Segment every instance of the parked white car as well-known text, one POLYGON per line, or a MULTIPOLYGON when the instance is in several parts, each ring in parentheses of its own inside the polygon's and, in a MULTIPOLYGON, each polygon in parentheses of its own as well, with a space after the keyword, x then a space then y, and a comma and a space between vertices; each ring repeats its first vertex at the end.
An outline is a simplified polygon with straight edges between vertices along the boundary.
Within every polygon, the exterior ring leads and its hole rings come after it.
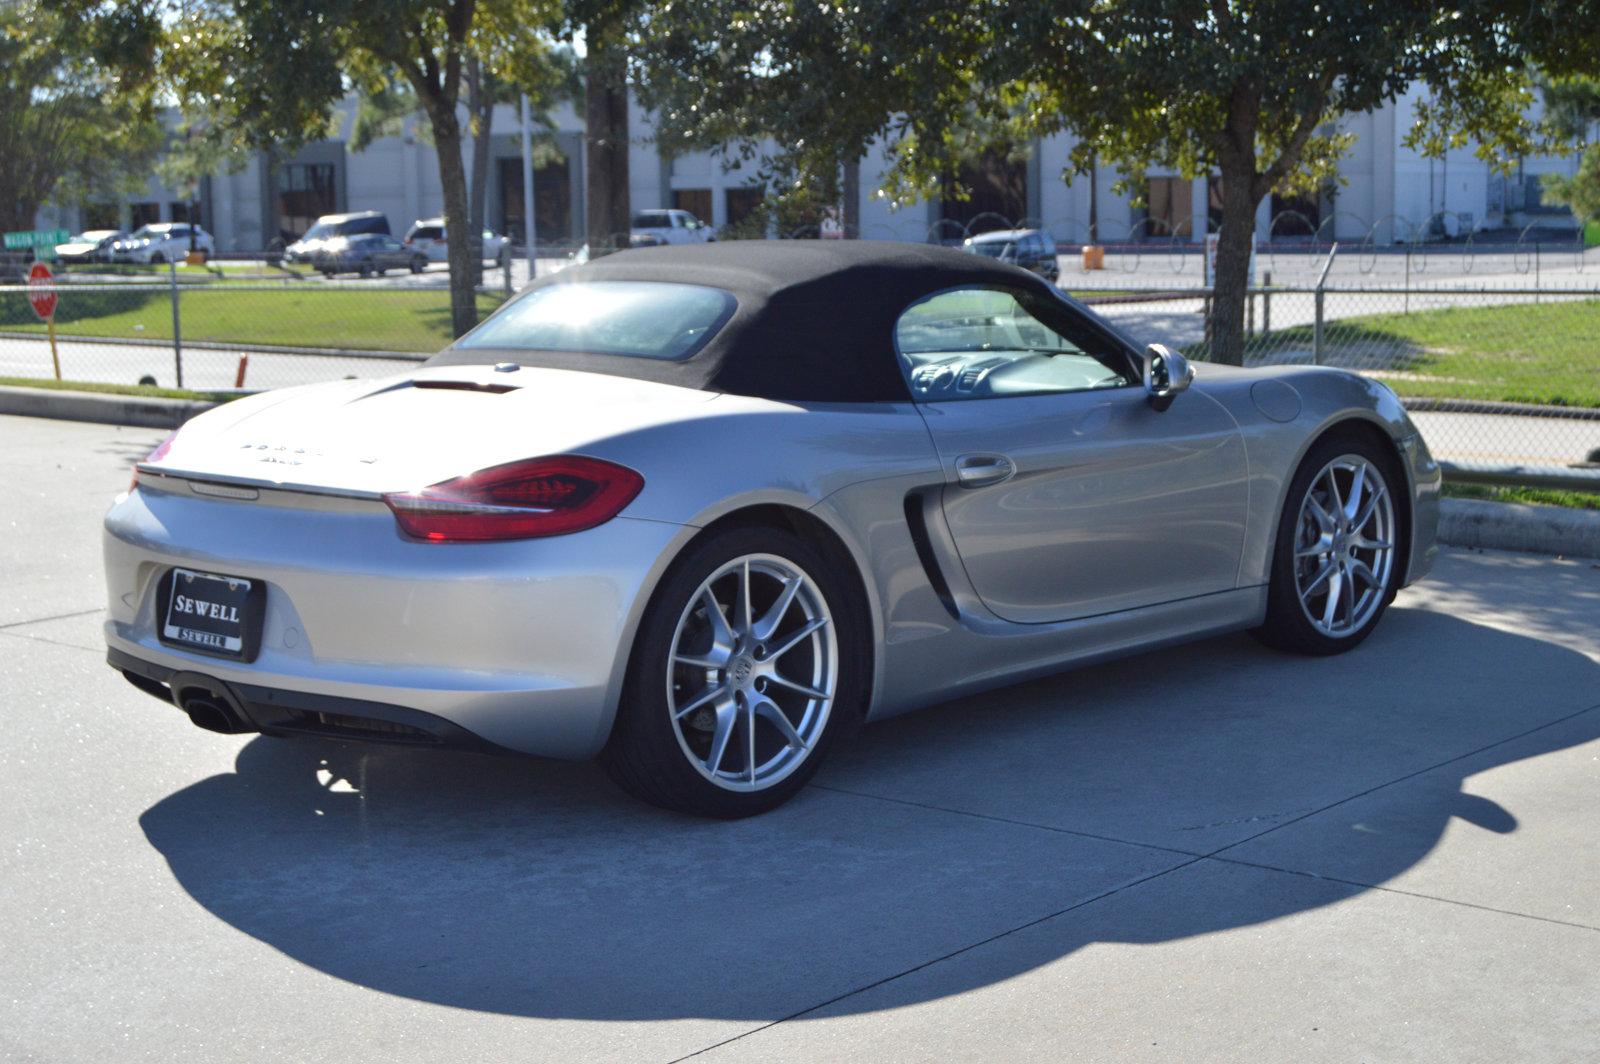
MULTIPOLYGON (((430 219, 417 220, 408 231, 403 242, 410 248, 421 251, 430 262, 445 262, 448 258, 448 237, 442 216, 430 219)), ((509 238, 485 229, 483 233, 483 258, 501 265, 509 253, 509 238)))
POLYGON ((55 246, 56 259, 64 263, 110 262, 113 246, 116 242, 127 238, 128 234, 122 230, 107 229, 103 230, 89 230, 72 236, 68 242, 55 246))
POLYGON ((667 244, 688 244, 712 242, 716 239, 711 227, 686 210, 676 209, 653 209, 636 212, 633 216, 629 241, 634 247, 667 244))
MULTIPOLYGON (((112 261, 124 263, 163 263, 183 260, 191 250, 190 232, 191 226, 187 223, 162 222, 148 224, 139 228, 125 239, 115 242, 112 247, 112 261)), ((214 252, 214 238, 200 226, 194 226, 194 249, 208 253, 214 252)))

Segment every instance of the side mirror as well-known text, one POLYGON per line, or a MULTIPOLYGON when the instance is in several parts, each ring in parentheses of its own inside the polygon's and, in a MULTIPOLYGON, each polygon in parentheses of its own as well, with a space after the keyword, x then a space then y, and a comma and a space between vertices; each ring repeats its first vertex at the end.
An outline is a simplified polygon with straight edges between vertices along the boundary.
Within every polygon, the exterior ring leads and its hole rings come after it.
POLYGON ((1169 408, 1178 394, 1186 390, 1194 380, 1194 371, 1186 358, 1161 344, 1151 344, 1146 350, 1143 361, 1143 380, 1150 404, 1155 411, 1162 412, 1169 408))

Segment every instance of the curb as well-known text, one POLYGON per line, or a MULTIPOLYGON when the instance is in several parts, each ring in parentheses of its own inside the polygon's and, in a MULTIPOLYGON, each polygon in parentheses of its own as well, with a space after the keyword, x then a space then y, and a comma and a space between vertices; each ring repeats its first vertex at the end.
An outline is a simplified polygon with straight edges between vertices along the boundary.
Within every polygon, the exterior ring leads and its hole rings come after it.
POLYGON ((1438 540, 1451 546, 1529 552, 1600 560, 1600 512, 1549 506, 1467 499, 1441 499, 1438 540))
POLYGON ((217 405, 213 402, 0 386, 0 414, 40 417, 128 426, 175 429, 191 418, 217 405))

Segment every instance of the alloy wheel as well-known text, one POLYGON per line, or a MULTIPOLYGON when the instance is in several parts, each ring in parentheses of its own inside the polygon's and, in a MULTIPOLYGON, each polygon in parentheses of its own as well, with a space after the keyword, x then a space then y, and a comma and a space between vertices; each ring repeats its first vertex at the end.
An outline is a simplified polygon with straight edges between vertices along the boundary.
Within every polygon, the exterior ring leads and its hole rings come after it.
POLYGON ((1310 622, 1323 635, 1340 639, 1358 632, 1383 605, 1393 565, 1396 527, 1393 502, 1382 471, 1371 461, 1361 455, 1347 454, 1331 460, 1313 479, 1300 505, 1293 562, 1299 604, 1310 622))
POLYGON ((825 730, 837 690, 839 656, 831 613, 817 583, 795 564, 774 554, 750 554, 726 562, 700 584, 681 614, 671 642, 667 674, 667 706, 681 750, 701 776, 724 789, 749 792, 769 788, 787 777, 806 761, 825 730))

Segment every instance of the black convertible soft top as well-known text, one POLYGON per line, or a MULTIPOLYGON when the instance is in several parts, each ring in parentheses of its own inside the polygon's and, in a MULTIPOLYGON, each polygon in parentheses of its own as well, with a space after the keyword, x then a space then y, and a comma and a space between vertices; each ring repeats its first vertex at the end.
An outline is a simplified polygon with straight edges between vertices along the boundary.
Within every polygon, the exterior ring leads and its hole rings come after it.
POLYGON ((732 293, 739 305, 724 327, 690 358, 674 361, 595 353, 452 346, 428 361, 430 367, 511 360, 529 366, 600 372, 708 390, 788 401, 847 402, 906 401, 911 397, 895 356, 894 327, 907 305, 943 289, 969 285, 1002 286, 1049 298, 1052 288, 1034 274, 989 258, 931 245, 869 241, 774 241, 756 240, 626 250, 537 280, 525 292, 552 285, 605 281, 653 281, 710 286, 732 293))

